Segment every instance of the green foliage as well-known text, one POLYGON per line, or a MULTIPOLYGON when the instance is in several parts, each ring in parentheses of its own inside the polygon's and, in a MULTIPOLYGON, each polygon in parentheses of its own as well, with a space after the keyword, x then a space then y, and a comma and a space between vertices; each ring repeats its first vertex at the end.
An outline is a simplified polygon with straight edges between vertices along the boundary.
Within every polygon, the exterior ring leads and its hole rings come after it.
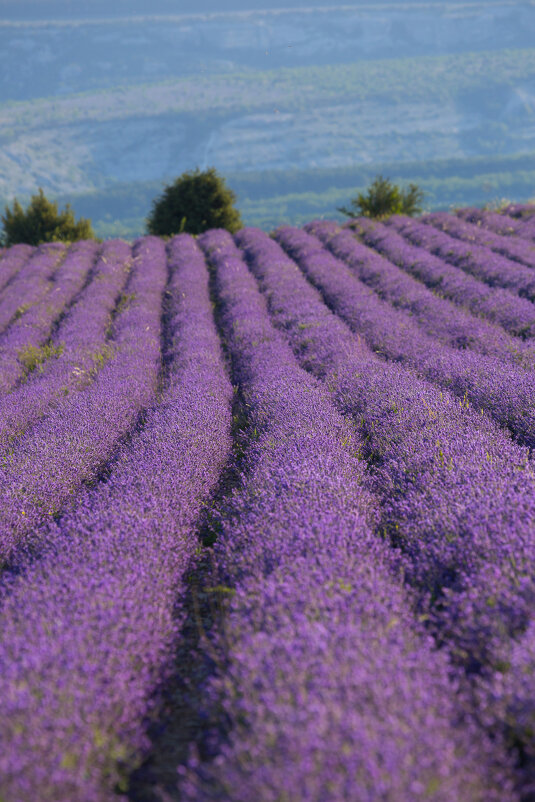
POLYGON ((18 351, 18 358, 28 374, 38 368, 42 371, 44 362, 52 358, 60 356, 64 348, 63 342, 57 346, 53 346, 50 342, 40 347, 30 345, 26 346, 18 351))
POLYGON ((171 236, 184 231, 191 234, 199 234, 211 228, 222 228, 234 233, 243 226, 239 213, 234 207, 236 196, 226 185, 224 179, 217 174, 214 167, 202 172, 197 168, 193 171, 187 172, 178 177, 173 184, 166 187, 161 197, 154 201, 151 213, 147 219, 147 229, 150 234, 161 236, 171 236))
POLYGON ((483 204, 483 210, 487 211, 496 212, 500 212, 513 201, 507 198, 496 198, 483 204))
POLYGON ((352 210, 339 206, 337 210, 348 216, 353 218, 361 216, 373 218, 383 219, 395 214, 402 214, 413 216, 421 212, 421 204, 423 200, 424 193, 416 184, 410 183, 407 189, 401 189, 388 179, 378 175, 368 189, 366 194, 358 193, 357 197, 351 200, 352 210))
POLYGON ((136 293, 122 293, 116 305, 115 316, 127 309, 136 298, 136 293))
POLYGON ((14 321, 18 320, 26 311, 31 308, 31 304, 29 303, 24 303, 17 308, 14 317, 14 321))
POLYGON ((106 343, 100 347, 90 354, 90 356, 94 364, 93 372, 95 373, 99 370, 110 360, 113 355, 113 351, 112 346, 106 343))
POLYGON ((18 243, 23 243, 35 246, 45 242, 74 241, 84 239, 95 239, 90 220, 82 218, 76 223, 73 212, 68 203, 64 210, 59 212, 57 203, 49 201, 45 196, 43 190, 39 188, 38 194, 32 196, 30 203, 25 212, 18 200, 14 200, 12 209, 5 207, 5 213, 1 218, 4 228, 4 233, 1 240, 2 244, 8 247, 18 243))

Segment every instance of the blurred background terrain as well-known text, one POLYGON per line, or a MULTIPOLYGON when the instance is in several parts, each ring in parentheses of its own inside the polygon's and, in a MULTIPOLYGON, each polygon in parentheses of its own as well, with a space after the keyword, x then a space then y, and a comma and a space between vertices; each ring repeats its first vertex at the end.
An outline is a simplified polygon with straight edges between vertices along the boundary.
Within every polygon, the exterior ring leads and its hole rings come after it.
POLYGON ((90 218, 98 236, 133 236, 142 233, 152 200, 174 177, 191 168, 215 166, 238 196, 237 205, 246 224, 269 229, 283 221, 297 225, 316 217, 342 217, 335 210, 380 172, 401 183, 415 181, 426 193, 425 208, 446 210, 453 205, 484 205, 506 197, 519 201, 535 196, 535 2, 357 2, 334 5, 291 0, 291 8, 274 0, 152 0, 0 0, 0 206, 16 197, 24 202, 41 186, 49 197, 72 204, 77 214, 90 218))

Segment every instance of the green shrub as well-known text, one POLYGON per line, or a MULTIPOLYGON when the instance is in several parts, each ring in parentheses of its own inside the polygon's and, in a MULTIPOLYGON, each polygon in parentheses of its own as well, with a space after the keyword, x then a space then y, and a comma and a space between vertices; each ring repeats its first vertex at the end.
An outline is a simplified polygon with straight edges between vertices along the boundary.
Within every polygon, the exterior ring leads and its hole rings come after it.
POLYGON ((18 243, 23 243, 35 246, 45 242, 74 241, 84 239, 95 239, 90 220, 82 218, 76 223, 73 212, 68 203, 63 211, 58 211, 57 203, 49 201, 45 196, 43 191, 40 187, 37 195, 33 195, 27 209, 23 210, 21 204, 15 199, 13 203, 13 208, 5 207, 5 213, 1 218, 4 230, 1 240, 2 244, 8 247, 18 243))
POLYGON ((222 228, 234 233, 243 226, 239 213, 234 207, 236 196, 226 185, 224 179, 217 174, 214 167, 202 172, 197 168, 193 171, 185 172, 170 185, 165 188, 163 194, 153 202, 153 208, 147 220, 147 233, 159 236, 170 236, 183 232, 198 234, 213 228, 222 228))
POLYGON ((49 359, 60 356, 63 352, 64 348, 63 342, 57 346, 53 346, 50 342, 40 347, 29 345, 18 350, 17 354, 19 360, 28 374, 38 368, 41 372, 43 369, 43 364, 49 359))
POLYGON ((352 210, 344 207, 337 207, 339 211, 350 217, 355 218, 360 216, 383 219, 395 214, 402 214, 413 216, 422 212, 421 205, 424 195, 423 191, 414 183, 410 183, 407 189, 401 189, 389 180, 378 175, 368 189, 366 194, 359 193, 351 202, 352 210))

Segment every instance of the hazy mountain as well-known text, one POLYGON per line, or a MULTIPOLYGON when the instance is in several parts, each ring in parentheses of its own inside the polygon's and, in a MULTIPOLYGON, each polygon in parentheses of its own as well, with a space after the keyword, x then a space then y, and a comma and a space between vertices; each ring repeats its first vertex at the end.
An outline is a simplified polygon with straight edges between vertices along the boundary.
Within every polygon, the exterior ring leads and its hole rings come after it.
MULTIPOLYGON (((4 18, 25 20, 30 19, 48 19, 57 18, 86 19, 92 17, 114 17, 131 14, 177 14, 240 11, 255 11, 277 9, 329 7, 327 0, 271 0, 217 0, 151 0, 149 8, 146 0, 0 0, 0 16, 4 18)), ((369 0, 345 0, 344 6, 358 8, 375 5, 369 0)), ((388 0, 388 6, 405 5, 406 0, 388 0)), ((450 4, 464 4, 464 0, 450 0, 450 4)))
MULTIPOLYGON (((131 185, 142 194, 188 168, 213 165, 242 185, 240 175, 259 173, 256 189, 249 185, 249 199, 260 203, 268 172, 298 171, 311 173, 336 169, 440 162, 459 165, 483 157, 502 158, 535 152, 535 2, 412 2, 321 4, 292 2, 290 9, 256 0, 153 1, 147 14, 147 3, 134 0, 16 0, 0 0, 0 198, 27 197, 41 185, 49 195, 76 196, 83 207, 84 193, 102 193, 102 218, 121 223, 129 214, 106 210, 106 192, 131 185)), ((520 162, 512 180, 481 178, 481 200, 506 193, 520 182, 520 162)), ((446 168, 441 180, 464 179, 461 167, 453 176, 446 168)), ((441 205, 439 187, 430 202, 441 205)))

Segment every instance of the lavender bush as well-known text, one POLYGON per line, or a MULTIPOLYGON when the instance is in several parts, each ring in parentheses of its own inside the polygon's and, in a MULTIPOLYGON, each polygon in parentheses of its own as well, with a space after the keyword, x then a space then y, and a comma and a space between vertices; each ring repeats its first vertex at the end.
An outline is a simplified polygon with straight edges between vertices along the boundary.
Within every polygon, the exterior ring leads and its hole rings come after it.
POLYGON ((361 218, 354 224, 354 230, 364 243, 375 249, 404 270, 424 284, 435 293, 451 300, 456 304, 470 310, 476 317, 483 317, 498 324, 511 334, 528 338, 535 336, 535 308, 531 302, 499 287, 490 287, 458 268, 433 255, 423 248, 411 244, 393 228, 393 221, 387 226, 377 222, 367 221, 361 218))
POLYGON ((497 215, 469 210, 419 220, 353 221, 350 227, 316 220, 301 230, 284 225, 270 236, 256 229, 161 239, 11 248, 0 252, 0 699, 0 801, 5 802, 107 802, 113 799, 144 799, 137 768, 159 746, 164 698, 167 714, 177 686, 192 691, 195 725, 181 701, 180 737, 191 733, 189 756, 178 766, 163 749, 146 777, 156 801, 176 784, 173 796, 192 802, 368 800, 454 802, 527 802, 535 793, 535 477, 532 454, 535 438, 534 306, 531 298, 531 219, 524 208, 497 215), (195 655, 187 644, 197 626, 199 641, 195 655), (202 684, 191 666, 202 660, 202 684))
MULTIPOLYGON (((391 225, 411 242, 424 248, 447 262, 456 266, 490 285, 506 288, 531 301, 535 300, 535 273, 528 267, 511 260, 480 244, 465 243, 417 220, 406 217, 398 216, 391 219, 391 225)), ((458 221, 457 226, 462 227, 462 222, 458 221)), ((453 220, 451 228, 457 224, 453 220)))
MULTIPOLYGON (((324 306, 316 290, 306 284, 296 265, 262 231, 246 230, 237 237, 269 300, 272 317, 287 335, 303 365, 325 380, 341 410, 352 415, 359 424, 364 441, 364 453, 372 463, 374 488, 381 501, 382 522, 378 528, 410 558, 405 574, 418 595, 418 608, 429 622, 438 640, 446 645, 454 661, 464 666, 468 676, 478 675, 481 683, 478 719, 494 733, 506 731, 515 743, 523 740, 526 751, 533 750, 533 738, 527 727, 523 729, 517 716, 520 705, 508 707, 503 690, 503 673, 510 663, 508 655, 516 637, 521 637, 530 619, 533 596, 533 549, 528 545, 535 512, 533 474, 528 452, 514 445, 504 433, 468 405, 459 404, 449 393, 438 391, 399 366, 381 362, 324 306)), ((523 686, 526 703, 535 690, 526 677, 523 686)))
POLYGON ((10 322, 14 321, 21 317, 52 288, 52 278, 55 270, 66 254, 66 247, 60 243, 41 244, 38 249, 34 249, 28 261, 23 265, 10 283, 5 288, 0 298, 0 334, 6 329, 10 322))
POLYGON ((265 307, 228 233, 213 230, 200 239, 216 272, 217 296, 223 308, 222 327, 247 411, 250 438, 242 483, 222 513, 222 531, 214 550, 221 581, 231 585, 233 593, 222 638, 227 664, 224 675, 213 682, 207 693, 221 705, 232 729, 216 760, 207 766, 192 759, 180 792, 185 799, 272 800, 373 800, 379 795, 386 800, 452 800, 467 792, 472 799, 512 798, 506 777, 494 764, 493 746, 470 721, 459 730, 458 689, 444 660, 412 616, 403 588, 395 578, 399 570, 395 556, 373 533, 374 503, 365 488, 364 465, 357 455, 361 446, 355 432, 334 409, 325 389, 299 369, 281 336, 269 324, 265 307), (479 744, 479 759, 466 735, 469 731, 479 744))
MULTIPOLYGON (((147 746, 146 725, 154 713, 155 691, 169 669, 173 645, 185 613, 177 604, 185 590, 186 573, 199 546, 193 530, 201 509, 215 487, 230 448, 230 402, 233 392, 224 370, 207 291, 207 275, 201 255, 191 238, 183 234, 169 243, 168 324, 166 334, 167 368, 162 390, 147 412, 144 425, 116 457, 109 480, 79 494, 75 508, 46 530, 41 560, 22 567, 22 573, 5 586, 1 611, 0 682, 3 710, 0 719, 0 739, 10 747, 0 754, 1 797, 8 802, 64 802, 115 799, 114 786, 125 790, 126 773, 147 746)), ((159 257, 159 250, 149 243, 152 257, 159 257)), ((145 283, 155 279, 154 273, 148 270, 145 283)))
POLYGON ((39 365, 47 353, 58 354, 61 350, 60 346, 54 348, 46 342, 51 332, 53 326, 82 288, 97 253, 96 243, 83 241, 72 245, 62 264, 56 270, 52 286, 45 296, 28 308, 0 337, 0 393, 12 389, 21 378, 39 365))
POLYGON ((522 239, 530 240, 530 246, 533 247, 533 240, 535 236, 535 218, 534 214, 535 208, 534 204, 524 205, 513 205, 504 209, 499 213, 470 208, 458 210, 457 215, 462 219, 478 225, 489 231, 502 235, 508 235, 511 241, 511 234, 515 236, 515 244, 523 245, 522 239))
MULTIPOLYGON (((306 231, 315 235, 325 244, 334 255, 343 260, 360 280, 374 289, 380 297, 400 309, 407 311, 425 333, 454 348, 467 348, 497 357, 517 365, 533 366, 535 354, 531 346, 526 347, 522 342, 506 333, 499 327, 491 324, 433 293, 414 278, 404 273, 401 269, 373 250, 359 243, 348 228, 341 229, 334 223, 323 221, 305 227, 306 231)), ((385 227, 385 238, 392 236, 385 227)))
POLYGON ((512 260, 535 268, 535 243, 527 241, 519 237, 514 238, 501 236, 500 234, 485 230, 465 219, 455 217, 447 213, 435 213, 422 216, 422 221, 428 223, 458 239, 486 247, 512 260))
POLYGON ((136 244, 134 262, 129 282, 127 302, 114 322, 114 345, 116 353, 98 374, 95 381, 81 392, 69 396, 64 404, 30 429, 17 441, 4 459, 4 465, 0 469, 0 560, 9 560, 20 546, 34 539, 35 528, 60 511, 73 497, 83 481, 94 479, 113 451, 120 438, 125 436, 155 392, 160 362, 160 323, 162 296, 167 276, 164 244, 156 238, 146 238, 136 244))
POLYGON ((0 399, 0 454, 6 455, 20 437, 45 414, 53 403, 56 410, 73 393, 86 387, 114 354, 114 342, 112 328, 112 312, 121 317, 117 303, 124 304, 132 294, 122 295, 131 267, 131 249, 125 242, 111 241, 105 244, 92 269, 89 282, 83 289, 71 309, 63 310, 61 319, 54 329, 46 347, 29 351, 29 357, 33 354, 37 364, 26 381, 0 399))
POLYGON ((33 253, 33 247, 26 245, 20 244, 7 249, 3 249, 0 261, 0 292, 13 280, 22 266, 33 253))
POLYGON ((411 366, 421 375, 459 396, 464 404, 469 402, 486 411, 502 424, 511 429, 519 440, 529 445, 535 444, 535 415, 532 411, 530 401, 535 391, 535 374, 503 363, 497 359, 467 350, 463 352, 442 345, 421 330, 406 312, 392 308, 355 277, 345 264, 326 251, 317 239, 306 232, 287 227, 277 229, 276 237, 297 260, 312 282, 321 289, 328 303, 374 351, 383 354, 389 359, 411 366))

